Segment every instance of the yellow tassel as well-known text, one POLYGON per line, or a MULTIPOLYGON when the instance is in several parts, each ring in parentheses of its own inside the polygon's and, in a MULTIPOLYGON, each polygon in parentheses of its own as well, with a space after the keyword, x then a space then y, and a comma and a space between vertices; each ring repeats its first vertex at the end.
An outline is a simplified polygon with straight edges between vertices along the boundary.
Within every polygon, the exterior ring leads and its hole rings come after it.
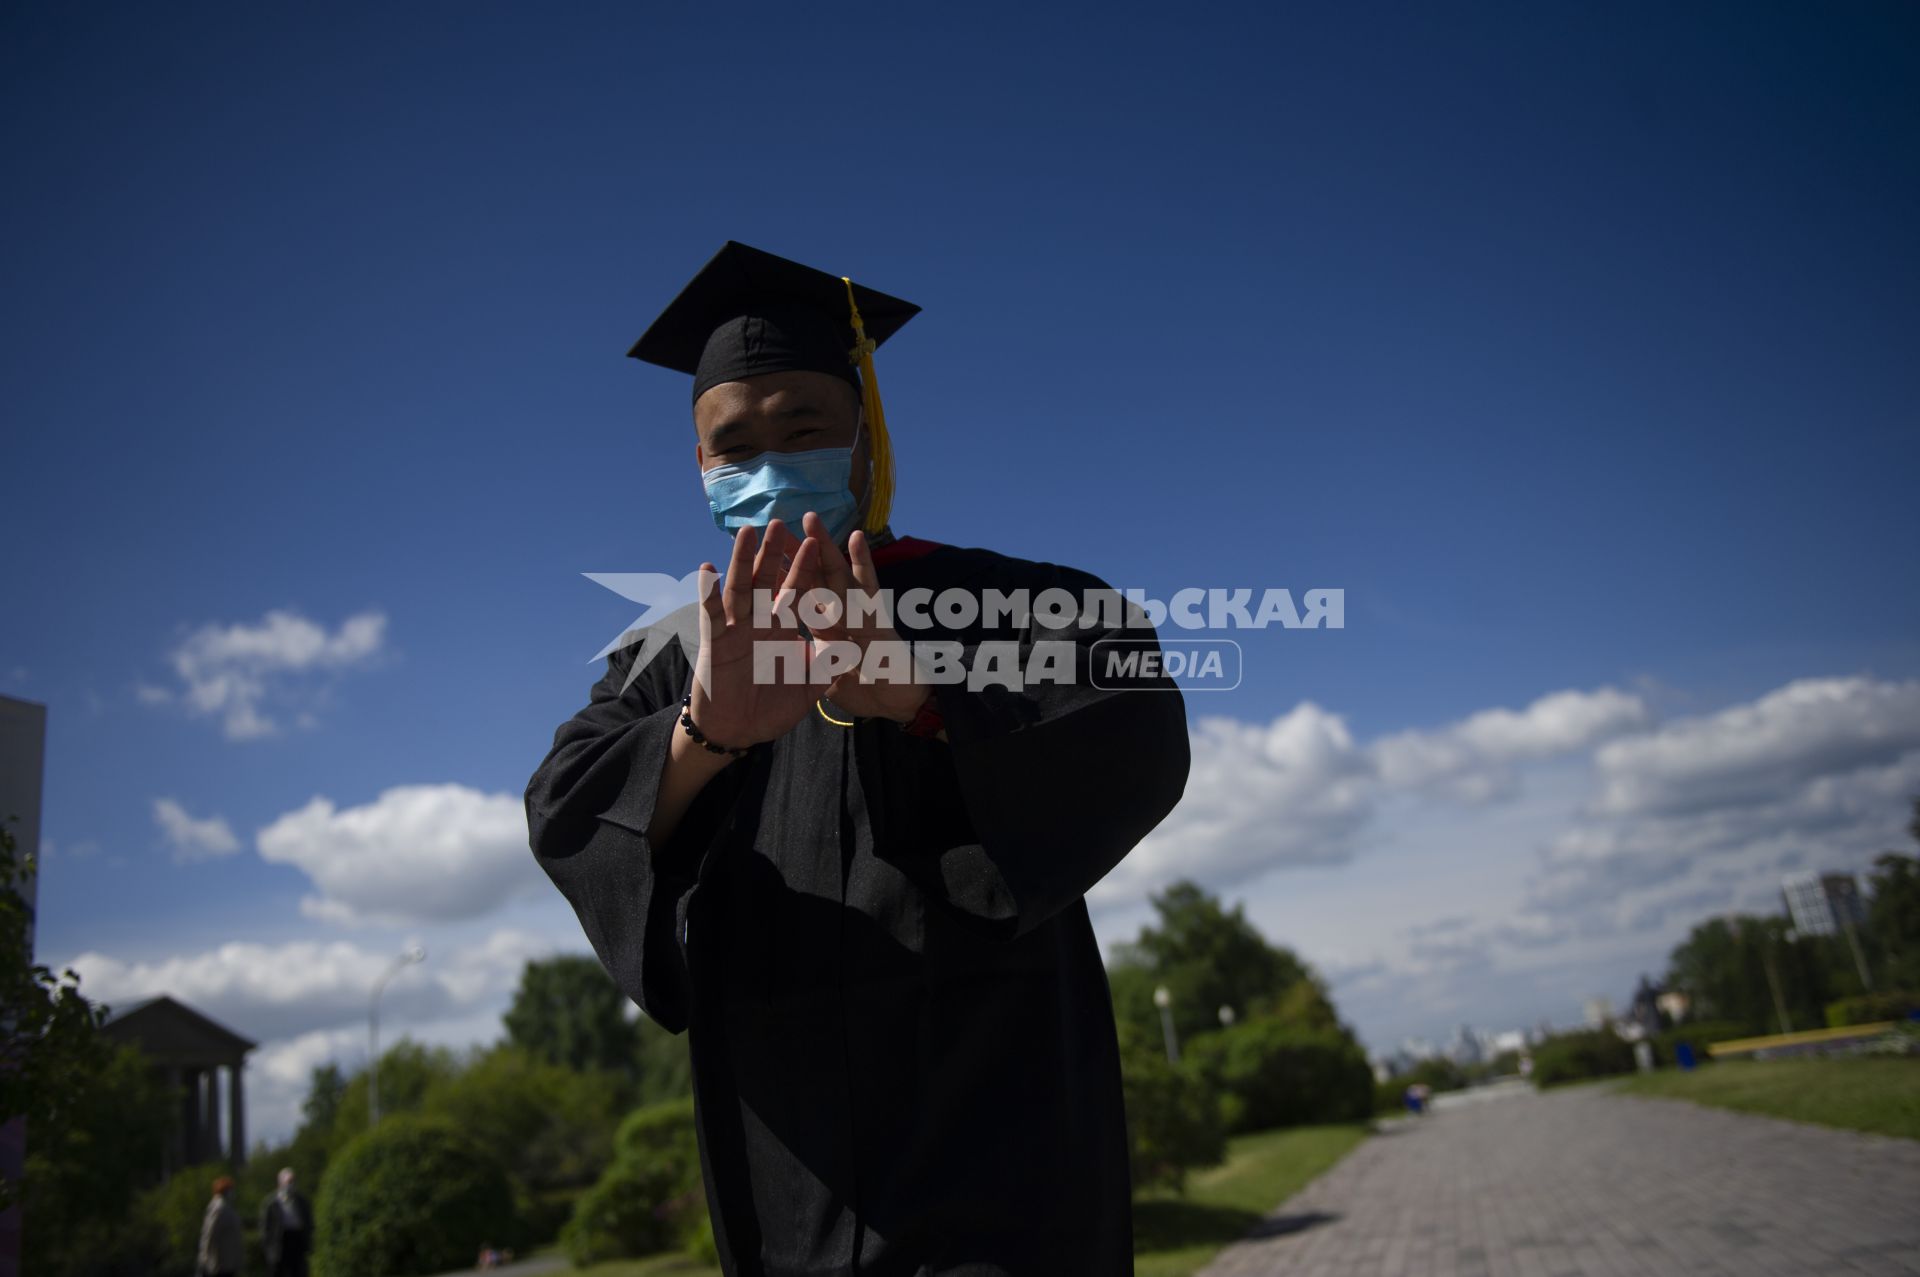
POLYGON ((868 490, 868 509, 863 526, 868 533, 877 533, 887 526, 894 489, 894 467, 891 446, 874 370, 873 355, 877 344, 866 337, 850 278, 842 277, 846 285, 852 326, 856 341, 848 360, 858 366, 863 386, 863 404, 867 426, 872 472, 868 490))

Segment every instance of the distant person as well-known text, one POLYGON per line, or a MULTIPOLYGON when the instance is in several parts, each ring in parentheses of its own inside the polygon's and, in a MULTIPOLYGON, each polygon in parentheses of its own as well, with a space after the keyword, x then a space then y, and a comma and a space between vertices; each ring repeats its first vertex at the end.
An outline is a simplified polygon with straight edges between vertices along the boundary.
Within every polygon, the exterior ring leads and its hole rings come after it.
POLYGON ((269 1273, 274 1277, 306 1277, 312 1244, 314 1218, 310 1202, 295 1186, 295 1171, 291 1168, 284 1168, 278 1173, 278 1191, 266 1201, 262 1211, 261 1235, 269 1273))
POLYGON ((212 1182, 213 1197, 208 1206, 203 1220, 197 1262, 197 1272, 208 1277, 238 1277, 245 1264, 245 1243, 243 1227, 239 1214, 232 1204, 235 1182, 231 1177, 221 1176, 212 1182))

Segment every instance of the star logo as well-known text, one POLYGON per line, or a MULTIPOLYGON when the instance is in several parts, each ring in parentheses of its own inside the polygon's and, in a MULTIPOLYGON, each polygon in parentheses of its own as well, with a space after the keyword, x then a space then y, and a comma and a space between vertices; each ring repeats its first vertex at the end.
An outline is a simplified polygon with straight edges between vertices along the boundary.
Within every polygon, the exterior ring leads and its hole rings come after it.
POLYGON ((677 638, 691 663, 698 669, 699 638, 699 570, 680 578, 660 573, 582 573, 586 578, 643 607, 642 614, 589 660, 595 664, 617 651, 638 643, 642 644, 623 685, 623 693, 658 654, 677 638))

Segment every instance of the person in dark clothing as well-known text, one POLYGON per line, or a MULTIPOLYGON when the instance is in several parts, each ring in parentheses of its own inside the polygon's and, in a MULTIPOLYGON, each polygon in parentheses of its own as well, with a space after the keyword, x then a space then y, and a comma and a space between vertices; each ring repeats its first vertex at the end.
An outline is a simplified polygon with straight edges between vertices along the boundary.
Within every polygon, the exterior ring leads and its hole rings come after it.
POLYGON ((261 1216, 261 1236, 269 1272, 274 1277, 307 1277, 308 1257, 312 1247, 314 1217, 310 1201, 295 1186, 295 1173, 292 1168, 283 1168, 278 1174, 277 1192, 264 1203, 261 1216))
POLYGON ((1131 1274, 1128 1145, 1110 993, 1083 897, 1174 807, 1183 792, 1190 758, 1183 697, 1153 666, 1119 684, 1097 677, 1100 643, 1158 650, 1152 631, 1111 611, 980 616, 936 608, 909 635, 956 651, 970 676, 958 682, 884 676, 868 658, 903 640, 891 618, 824 617, 806 632, 754 606, 753 590, 938 598, 1060 591, 1076 601, 1112 594, 1098 578, 1069 568, 891 534, 891 452, 872 375, 871 352, 918 308, 742 245, 729 244, 664 313, 633 353, 694 375, 696 451, 715 521, 734 541, 724 589, 707 563, 695 616, 661 622, 612 656, 586 707, 561 726, 525 794, 532 849, 616 982, 656 1023, 690 1035, 702 1174, 723 1269, 736 1277, 1131 1274), (830 678, 771 680, 759 655, 819 656, 835 645, 863 659, 830 678), (1004 659, 1040 678, 978 676, 1004 659))

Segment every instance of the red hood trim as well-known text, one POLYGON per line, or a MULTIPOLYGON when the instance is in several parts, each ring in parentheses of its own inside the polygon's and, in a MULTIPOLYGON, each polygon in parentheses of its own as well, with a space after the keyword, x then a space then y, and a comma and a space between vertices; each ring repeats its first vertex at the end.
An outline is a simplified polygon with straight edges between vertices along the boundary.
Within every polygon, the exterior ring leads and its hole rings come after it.
POLYGON ((912 537, 901 537, 871 551, 876 567, 917 559, 937 549, 944 548, 942 544, 912 537))

